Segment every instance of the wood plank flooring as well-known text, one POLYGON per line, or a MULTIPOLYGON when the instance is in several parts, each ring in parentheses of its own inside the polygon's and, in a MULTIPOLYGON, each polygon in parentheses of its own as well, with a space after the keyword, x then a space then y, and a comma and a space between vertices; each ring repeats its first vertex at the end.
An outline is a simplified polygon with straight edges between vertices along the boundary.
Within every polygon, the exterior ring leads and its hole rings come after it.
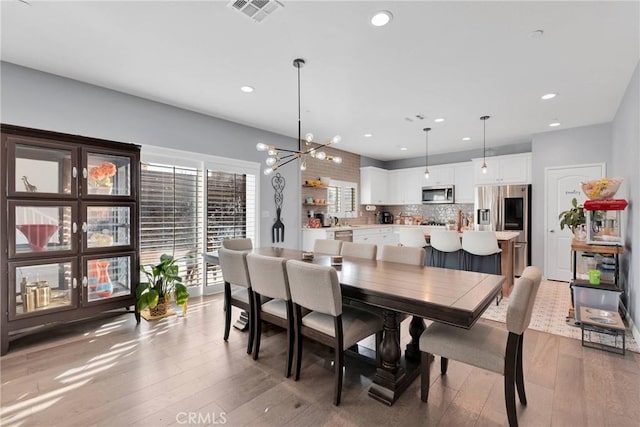
MULTIPOLYGON (((157 321, 136 324, 131 314, 64 327, 12 342, 9 353, 0 359, 2 426, 179 426, 183 425, 336 426, 398 426, 417 425, 440 426, 507 426, 501 376, 451 361, 447 376, 440 376, 438 359, 432 366, 429 403, 420 402, 419 380, 415 382, 391 408, 370 398, 367 394, 374 368, 347 356, 341 407, 331 404, 333 389, 332 356, 328 348, 305 342, 301 379, 297 382, 283 377, 285 358, 285 334, 277 328, 266 328, 262 340, 260 359, 255 361, 245 353, 247 334, 232 328, 228 344, 223 341, 223 316, 221 295, 191 300, 190 310, 185 318, 175 316, 157 321)), ((577 340, 530 330, 525 333, 524 364, 528 407, 517 406, 520 426, 638 426, 640 413, 640 354, 629 352, 622 356, 582 347, 577 340)), ((402 341, 408 341, 408 320, 403 323, 402 341)))

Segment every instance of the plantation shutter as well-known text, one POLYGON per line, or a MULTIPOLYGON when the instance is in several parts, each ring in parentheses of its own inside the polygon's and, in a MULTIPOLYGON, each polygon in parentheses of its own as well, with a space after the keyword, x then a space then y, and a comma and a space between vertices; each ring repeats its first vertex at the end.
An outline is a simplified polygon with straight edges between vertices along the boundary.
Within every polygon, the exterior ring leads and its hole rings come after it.
POLYGON ((172 254, 179 259, 180 275, 187 286, 201 285, 203 280, 201 256, 203 249, 203 237, 202 170, 195 168, 161 165, 152 163, 142 163, 141 172, 140 235, 140 261, 142 265, 157 264, 162 253, 172 254))

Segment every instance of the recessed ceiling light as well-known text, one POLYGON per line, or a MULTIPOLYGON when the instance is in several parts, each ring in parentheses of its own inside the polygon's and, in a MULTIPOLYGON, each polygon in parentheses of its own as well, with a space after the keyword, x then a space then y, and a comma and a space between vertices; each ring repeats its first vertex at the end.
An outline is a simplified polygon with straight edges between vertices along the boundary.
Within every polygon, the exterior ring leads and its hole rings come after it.
POLYGON ((433 120, 435 121, 433 122, 440 123, 445 121, 445 118, 437 118, 433 120))
POLYGON ((401 147, 400 150, 403 151, 407 151, 407 148, 405 147, 401 147))
POLYGON ((462 139, 463 141, 467 141, 471 140, 471 137, 463 137, 462 139))
POLYGON ((555 93, 548 93, 542 96, 541 95, 541 99, 546 100, 552 99, 556 97, 558 95, 555 93))
POLYGON ((367 138, 369 138, 373 136, 373 134, 371 133, 365 133, 363 136, 367 138))
POLYGON ((371 19, 371 24, 378 27, 384 26, 386 25, 392 20, 393 16, 390 11, 380 11, 375 14, 371 19))
POLYGON ((243 86, 239 89, 243 92, 246 93, 250 93, 254 91, 254 88, 250 86, 243 86))
POLYGON ((560 126, 561 123, 556 119, 555 119, 548 125, 551 127, 555 127, 560 126))

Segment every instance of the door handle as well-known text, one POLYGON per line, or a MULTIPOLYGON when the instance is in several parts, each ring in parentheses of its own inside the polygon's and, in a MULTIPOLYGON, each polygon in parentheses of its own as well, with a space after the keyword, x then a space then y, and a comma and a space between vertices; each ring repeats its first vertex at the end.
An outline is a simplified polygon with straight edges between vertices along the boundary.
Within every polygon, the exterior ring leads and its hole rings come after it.
POLYGON ((550 233, 554 233, 556 231, 552 229, 553 230, 549 230, 550 233))

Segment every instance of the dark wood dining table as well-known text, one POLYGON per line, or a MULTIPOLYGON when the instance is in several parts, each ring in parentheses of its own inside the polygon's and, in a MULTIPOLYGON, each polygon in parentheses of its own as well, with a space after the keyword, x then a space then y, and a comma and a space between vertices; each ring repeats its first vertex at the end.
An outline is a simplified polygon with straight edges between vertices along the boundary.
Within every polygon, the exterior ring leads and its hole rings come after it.
MULTIPOLYGON (((471 328, 500 291, 505 276, 423 266, 416 266, 382 261, 343 257, 342 265, 336 266, 343 296, 352 300, 382 308, 384 329, 381 347, 375 350, 380 352, 381 363, 376 369, 376 373, 369 392, 370 396, 390 406, 419 374, 420 359, 419 338, 425 328, 424 318, 464 328, 471 328), (407 346, 403 357, 400 345, 399 328, 402 313, 413 316, 409 330, 411 341, 407 346)), ((302 251, 275 247, 252 248, 252 253, 289 259, 302 259, 302 251)), ((315 254, 312 264, 331 265, 331 256, 315 254)), ((209 262, 214 258, 209 254, 209 262)))

